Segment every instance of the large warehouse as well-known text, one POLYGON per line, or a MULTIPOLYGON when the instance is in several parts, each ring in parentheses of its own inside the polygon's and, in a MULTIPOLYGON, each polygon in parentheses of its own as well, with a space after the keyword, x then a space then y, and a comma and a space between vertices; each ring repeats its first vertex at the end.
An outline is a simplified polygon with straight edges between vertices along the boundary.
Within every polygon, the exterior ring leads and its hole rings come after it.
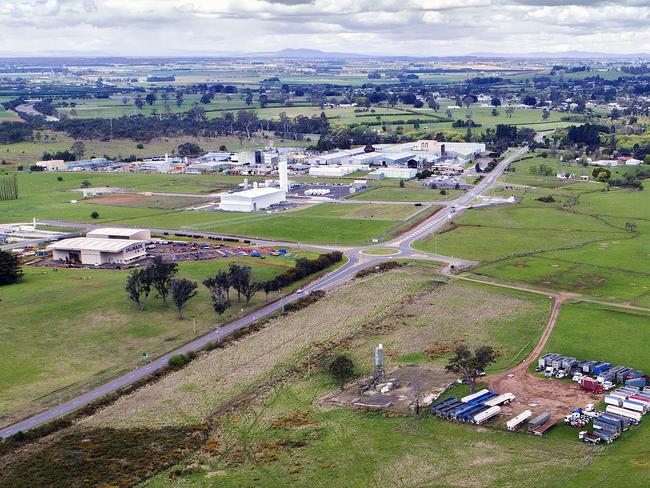
POLYGON ((275 204, 281 203, 286 200, 286 191, 280 188, 258 188, 227 194, 221 196, 221 201, 219 206, 220 210, 242 212, 250 212, 265 209, 275 204))
POLYGON ((47 246, 47 249, 53 251, 53 260, 80 262, 85 265, 120 264, 128 263, 146 256, 146 241, 132 240, 125 238, 120 239, 91 237, 81 237, 77 238, 65 239, 47 246))

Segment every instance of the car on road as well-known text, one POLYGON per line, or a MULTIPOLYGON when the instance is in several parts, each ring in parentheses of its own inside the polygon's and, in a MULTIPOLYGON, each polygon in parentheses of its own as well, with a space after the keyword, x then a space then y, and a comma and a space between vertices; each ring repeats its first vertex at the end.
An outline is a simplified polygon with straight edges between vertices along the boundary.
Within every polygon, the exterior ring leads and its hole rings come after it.
POLYGON ((300 295, 304 294, 304 289, 300 288, 297 290, 297 294, 300 295))

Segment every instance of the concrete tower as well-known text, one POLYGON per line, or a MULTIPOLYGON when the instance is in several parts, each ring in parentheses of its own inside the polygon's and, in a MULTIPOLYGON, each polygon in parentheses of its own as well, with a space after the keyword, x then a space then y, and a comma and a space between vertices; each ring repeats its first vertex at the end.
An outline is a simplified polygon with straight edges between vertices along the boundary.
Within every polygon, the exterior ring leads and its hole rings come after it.
POLYGON ((283 191, 288 192, 289 190, 288 173, 288 169, 287 160, 278 162, 279 181, 280 187, 283 191))

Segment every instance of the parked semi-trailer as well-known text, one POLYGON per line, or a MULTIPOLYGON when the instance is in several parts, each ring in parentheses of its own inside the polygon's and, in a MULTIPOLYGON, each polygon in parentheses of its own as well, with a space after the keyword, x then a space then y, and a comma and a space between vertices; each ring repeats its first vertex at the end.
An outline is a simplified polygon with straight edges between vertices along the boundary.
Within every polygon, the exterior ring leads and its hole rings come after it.
POLYGON ((557 421, 553 419, 549 419, 546 423, 532 430, 535 435, 542 436, 551 428, 555 425, 556 425, 557 421))
POLYGON ((489 406, 497 406, 506 404, 510 403, 515 400, 515 396, 511 393, 507 392, 509 393, 504 393, 488 400, 483 403, 489 406))
POLYGON ((606 412, 622 416, 637 421, 635 422, 640 422, 642 415, 641 413, 623 408, 608 405, 606 408, 606 412))
POLYGON ((501 413, 501 408, 497 406, 492 406, 474 416, 473 419, 474 423, 479 424, 485 423, 487 421, 497 415, 501 413))
POLYGON ((532 412, 530 410, 526 410, 506 422, 506 426, 508 430, 513 431, 519 429, 524 423, 527 420, 532 416, 532 412))
POLYGON ((623 408, 624 408, 645 414, 646 413, 648 409, 648 405, 643 403, 632 400, 629 399, 623 402, 623 408))
POLYGON ((486 389, 483 389, 479 391, 461 398, 461 402, 468 403, 488 393, 490 393, 490 391, 486 389))
POLYGON ((608 405, 612 405, 617 407, 621 407, 623 403, 624 399, 618 396, 614 395, 606 395, 604 398, 604 403, 608 405))

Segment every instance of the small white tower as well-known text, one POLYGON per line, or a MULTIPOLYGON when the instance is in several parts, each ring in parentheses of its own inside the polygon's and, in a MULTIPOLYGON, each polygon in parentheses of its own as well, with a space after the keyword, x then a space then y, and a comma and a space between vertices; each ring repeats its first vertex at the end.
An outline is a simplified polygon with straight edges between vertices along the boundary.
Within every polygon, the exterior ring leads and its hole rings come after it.
POLYGON ((287 160, 278 162, 279 181, 281 190, 288 192, 289 190, 288 173, 288 169, 287 160))

